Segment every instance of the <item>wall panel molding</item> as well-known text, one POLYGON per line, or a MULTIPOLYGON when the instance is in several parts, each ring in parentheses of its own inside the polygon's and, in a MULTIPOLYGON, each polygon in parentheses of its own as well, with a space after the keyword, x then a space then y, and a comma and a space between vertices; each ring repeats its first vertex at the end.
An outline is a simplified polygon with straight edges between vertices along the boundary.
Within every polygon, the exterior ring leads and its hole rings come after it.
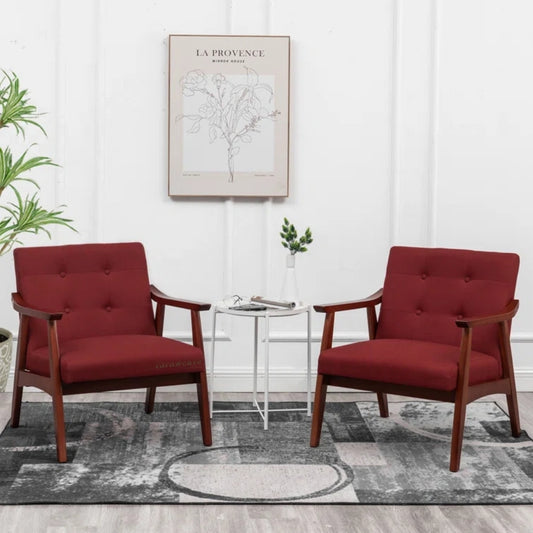
POLYGON ((428 228, 432 214, 429 202, 430 178, 429 174, 430 142, 428 138, 431 121, 431 109, 432 103, 430 83, 433 65, 432 51, 432 16, 431 5, 425 0, 412 0, 408 2, 397 0, 393 3, 392 31, 391 124, 391 172, 390 181, 391 209, 390 224, 391 244, 426 246, 428 242, 428 228))
MULTIPOLYGON (((214 392, 237 392, 250 393, 251 397, 253 373, 252 367, 224 367, 215 371, 214 382, 214 392)), ((301 370, 295 370, 284 367, 270 367, 269 380, 269 392, 306 392, 306 376, 305 365, 303 361, 301 370)), ((527 392, 533 390, 533 368, 519 369, 515 373, 517 392, 527 392)), ((196 392, 195 385, 166 387, 159 389, 165 392, 196 392)), ((6 387, 6 392, 12 392, 13 386, 13 372, 11 370, 6 387)), ((259 368, 258 375, 258 382, 259 392, 261 392, 264 378, 263 372, 259 368)), ((331 391, 353 393, 352 389, 332 388, 331 391)), ((312 388, 314 389, 316 377, 316 368, 312 368, 312 388)), ((27 391, 40 392, 36 389, 27 387, 27 391)), ((40 393, 44 396, 49 397, 46 393, 40 393)))
POLYGON ((277 294, 273 292, 270 286, 270 267, 272 263, 272 248, 270 235, 274 227, 272 217, 272 206, 273 202, 272 198, 267 198, 263 203, 263 217, 264 219, 262 236, 263 246, 263 255, 264 255, 261 267, 262 269, 262 276, 261 287, 259 287, 261 294, 268 295, 277 296, 277 294))
MULTIPOLYGON (((12 22, 2 30, 0 44, 6 69, 17 71, 47 113, 48 148, 61 167, 46 170, 51 176, 42 192, 46 203, 65 204, 79 234, 60 227, 52 229, 53 242, 103 242, 128 238, 142 240, 150 251, 155 283, 201 294, 208 302, 238 293, 278 296, 284 272, 284 252, 277 238, 283 216, 311 227, 316 238, 298 280, 308 301, 332 301, 355 297, 382 277, 388 245, 473 247, 517 251, 521 257, 520 293, 532 292, 533 253, 527 243, 533 227, 529 204, 532 190, 533 159, 526 142, 533 134, 533 74, 523 66, 530 63, 533 38, 528 22, 533 16, 533 4, 522 0, 510 9, 497 1, 389 0, 382 2, 337 2, 331 5, 301 0, 204 0, 200 2, 79 0, 6 2, 4 17, 12 22), (167 196, 168 38, 169 33, 291 35, 290 126, 290 198, 247 198, 172 199, 167 196), (463 221, 469 219, 469 231, 465 233, 463 221)), ((223 390, 244 389, 250 380, 249 353, 254 326, 241 318, 218 314, 215 337, 221 344, 217 382, 223 390)), ((524 304, 519 316, 525 330, 512 333, 517 381, 533 384, 531 310, 524 304)), ((301 352, 305 351, 305 328, 286 322, 270 324, 274 355, 285 354, 299 368, 301 352)), ((338 321, 334 343, 366 341, 363 320, 338 321)), ((167 319, 168 336, 190 343, 187 316, 175 315, 167 319)), ((10 281, 3 284, 2 322, 14 330, 16 318, 9 303, 10 281)), ((313 316, 312 355, 316 363, 321 338, 322 320, 313 316)), ((301 375, 280 368, 274 370, 282 386, 299 383, 301 375)), ((202 316, 207 354, 210 350, 212 314, 202 316)), ((4 279, 14 274, 7 256, 0 263, 4 279)))
POLYGON ((440 0, 432 0, 431 5, 431 74, 429 87, 430 95, 429 138, 428 195, 427 204, 428 208, 427 245, 434 247, 437 245, 437 205, 438 183, 438 163, 439 103, 440 65, 439 56, 440 58, 440 40, 441 6, 440 0))
POLYGON ((105 72, 106 66, 105 37, 105 0, 95 0, 95 25, 94 29, 95 35, 96 75, 96 83, 95 106, 96 111, 95 142, 96 170, 95 182, 94 207, 95 218, 92 238, 97 242, 103 242, 105 238, 105 214, 106 204, 105 200, 106 168, 106 116, 106 77, 105 72))
POLYGON ((402 0, 395 0, 393 4, 392 23, 392 32, 393 36, 392 41, 391 76, 391 92, 390 103, 391 109, 390 132, 390 219, 389 237, 390 246, 398 244, 400 221, 400 203, 399 148, 400 125, 401 115, 400 94, 401 78, 402 74, 401 67, 403 49, 402 44, 402 28, 403 4, 402 0))
MULTIPOLYGON (((55 133, 56 139, 56 160, 62 162, 66 160, 66 122, 65 118, 66 98, 66 59, 65 34, 64 5, 63 0, 56 0, 55 57, 55 99, 56 129, 55 133)), ((65 184, 64 169, 60 166, 55 168, 55 205, 62 205, 66 204, 65 184)), ((57 237, 62 231, 55 231, 53 234, 53 242, 58 243, 57 237)))

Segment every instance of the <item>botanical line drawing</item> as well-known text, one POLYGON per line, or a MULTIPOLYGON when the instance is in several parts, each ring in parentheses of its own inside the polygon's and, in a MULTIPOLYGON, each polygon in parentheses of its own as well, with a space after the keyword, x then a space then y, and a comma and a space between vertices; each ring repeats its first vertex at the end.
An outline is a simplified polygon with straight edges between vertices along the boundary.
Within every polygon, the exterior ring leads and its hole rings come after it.
POLYGON ((244 67, 246 71, 246 81, 242 83, 234 83, 220 72, 210 76, 198 69, 190 71, 180 79, 181 92, 185 98, 197 95, 203 95, 202 102, 193 114, 185 114, 177 116, 178 120, 185 119, 192 122, 186 131, 187 134, 196 134, 201 130, 202 122, 207 123, 209 144, 223 140, 227 145, 227 163, 229 175, 228 182, 234 182, 234 158, 240 153, 241 143, 253 143, 253 134, 261 134, 261 122, 267 120, 274 120, 282 113, 274 107, 274 91, 271 85, 260 82, 257 72, 253 68, 244 67))

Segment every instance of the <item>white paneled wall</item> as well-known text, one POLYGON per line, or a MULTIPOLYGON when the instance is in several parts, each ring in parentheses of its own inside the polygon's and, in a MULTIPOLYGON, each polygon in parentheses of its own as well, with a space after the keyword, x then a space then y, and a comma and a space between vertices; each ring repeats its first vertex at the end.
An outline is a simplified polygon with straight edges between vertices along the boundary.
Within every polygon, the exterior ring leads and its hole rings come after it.
MULTIPOLYGON (((48 139, 32 131, 26 140, 40 143, 33 151, 52 156, 62 167, 43 172, 42 198, 46 205, 66 204, 79 232, 54 231, 53 243, 139 240, 145 244, 153 283, 172 295, 211 301, 232 293, 278 296, 284 271, 284 252, 278 235, 282 218, 287 216, 302 230, 311 225, 315 239, 308 253, 296 257, 301 296, 311 303, 363 297, 381 286, 389 247, 394 244, 472 248, 519 252, 522 263, 517 293, 522 307, 513 325, 513 344, 519 389, 533 391, 533 262, 531 205, 533 166, 533 32, 533 3, 528 0, 234 0, 46 0, 21 0, 2 4, 2 31, 0 35, 0 68, 16 72, 45 116, 48 139), (266 34, 291 36, 290 198, 284 199, 172 199, 167 196, 167 126, 168 34, 266 34)), ((252 322, 224 317, 217 323, 217 390, 248 390, 250 386, 252 322)), ((304 390, 305 316, 272 322, 275 342, 271 348, 272 389, 304 390)), ((0 324, 16 331, 17 321, 8 297, 14 286, 12 258, 0 259, 0 324)), ((337 340, 364 338, 364 313, 338 317, 337 340)), ((166 327, 169 335, 185 339, 189 315, 169 310, 166 327)), ((322 316, 313 315, 313 362, 318 355, 322 316)), ((203 320, 207 349, 211 330, 211 314, 206 313, 203 320)), ((46 238, 27 238, 26 244, 47 244, 46 238)))

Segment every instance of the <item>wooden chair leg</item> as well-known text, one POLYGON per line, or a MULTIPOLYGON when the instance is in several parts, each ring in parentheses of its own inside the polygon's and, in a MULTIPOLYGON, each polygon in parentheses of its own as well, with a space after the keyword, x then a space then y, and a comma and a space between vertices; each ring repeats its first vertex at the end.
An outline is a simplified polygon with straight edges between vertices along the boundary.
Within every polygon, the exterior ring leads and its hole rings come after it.
POLYGON ((54 420, 56 437, 57 457, 58 462, 63 463, 67 461, 66 435, 65 428, 64 415, 63 398, 61 394, 54 394, 52 397, 53 404, 54 420))
POLYGON ((452 433, 450 464, 450 471, 457 472, 460 467, 460 463, 465 421, 466 415, 466 401, 462 395, 457 395, 460 396, 456 399, 455 406, 452 433))
POLYGON ((208 390, 206 374, 205 372, 201 372, 199 376, 199 380, 197 383, 197 392, 201 425, 202 436, 204 445, 207 446, 212 446, 212 441, 211 422, 209 409, 208 390))
POLYGON ((21 407, 23 392, 23 387, 19 386, 19 373, 24 371, 26 359, 26 354, 28 339, 28 331, 29 317, 25 316, 21 316, 19 327, 18 341, 17 346, 17 353, 14 377, 12 400, 11 427, 15 428, 19 427, 21 407))
POLYGON ((515 437, 519 437, 521 433, 518 405, 516 390, 513 390, 513 392, 506 395, 510 419, 512 434, 515 437))
POLYGON ((315 447, 319 446, 324 414, 327 391, 327 385, 324 381, 324 377, 322 374, 318 374, 317 376, 313 414, 311 432, 310 446, 315 447))
POLYGON ((18 381, 17 372, 15 376, 15 381, 13 390, 12 401, 12 411, 10 424, 12 428, 18 428, 19 426, 21 407, 23 392, 23 387, 19 387, 17 383, 18 381))
POLYGON ((145 404, 145 413, 148 414, 152 413, 154 408, 155 397, 156 391, 156 387, 150 387, 146 389, 145 404))
POLYGON ((511 351, 510 336, 509 330, 510 326, 509 322, 503 322, 499 324, 500 344, 500 350, 502 355, 503 377, 508 379, 509 385, 509 391, 506 395, 511 425, 512 435, 516 437, 520 436, 521 431, 520 426, 518 406, 513 364, 511 351))
POLYGON ((389 417, 388 399, 386 393, 377 393, 379 409, 381 418, 382 417, 389 417))

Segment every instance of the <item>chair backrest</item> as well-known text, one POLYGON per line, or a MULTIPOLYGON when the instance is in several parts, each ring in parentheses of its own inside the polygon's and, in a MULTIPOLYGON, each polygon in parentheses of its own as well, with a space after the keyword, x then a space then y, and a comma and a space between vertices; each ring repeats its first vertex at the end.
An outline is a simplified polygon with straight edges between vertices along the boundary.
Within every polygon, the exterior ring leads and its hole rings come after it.
MULTIPOLYGON (((459 346, 462 331, 455 324, 456 319, 501 312, 514 296, 520 258, 517 254, 434 248, 392 247, 390 252, 383 293, 376 338, 406 338, 459 346)), ((496 325, 477 327, 473 336, 472 349, 499 357, 498 330, 496 325)))
MULTIPOLYGON (((139 243, 112 243, 18 248, 14 250, 14 256, 17 290, 29 306, 51 312, 63 312, 63 318, 58 323, 58 333, 60 340, 107 335, 130 334, 155 334, 155 327, 144 247, 139 243)), ((29 349, 45 346, 47 342, 46 322, 31 318, 29 336, 29 349)))

